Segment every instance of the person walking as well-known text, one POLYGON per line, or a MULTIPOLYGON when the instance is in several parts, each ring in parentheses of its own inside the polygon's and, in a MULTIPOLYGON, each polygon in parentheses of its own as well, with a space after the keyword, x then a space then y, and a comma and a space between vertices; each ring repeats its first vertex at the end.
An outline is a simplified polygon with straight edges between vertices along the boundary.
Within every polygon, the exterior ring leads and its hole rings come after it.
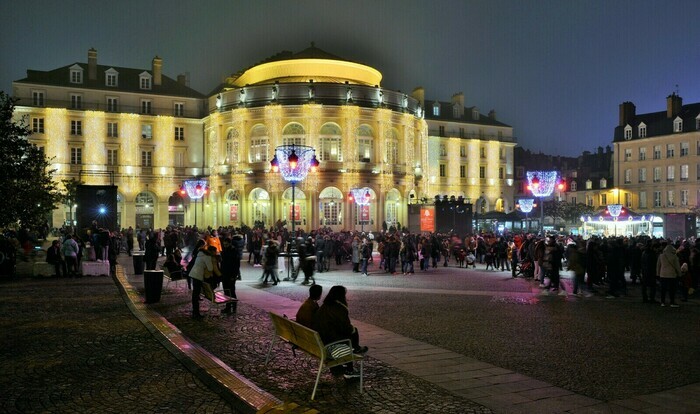
POLYGON ((368 276, 368 272, 367 270, 369 259, 371 256, 371 246, 366 238, 363 238, 361 246, 361 276, 368 276))
MULTIPOLYGON (((236 280, 236 268, 235 270, 237 254, 230 238, 224 238, 222 244, 222 249, 220 254, 221 260, 222 286, 223 285, 224 292, 228 297, 236 298, 235 286, 236 280)), ((231 313, 233 309, 233 306, 232 302, 228 302, 222 313, 231 313)), ((240 267, 240 258, 237 263, 240 267)))
POLYGON ((657 264, 660 247, 658 243, 649 239, 642 249, 641 257, 640 259, 641 265, 640 267, 643 303, 659 303, 655 300, 657 279, 657 264))
POLYGON ((663 249, 657 260, 657 273, 660 277, 661 283, 660 296, 661 294, 661 306, 666 307, 666 294, 668 291, 669 297, 670 307, 676 308, 680 306, 675 303, 675 298, 677 283, 677 281, 681 274, 681 266, 675 249, 671 244, 664 241, 662 244, 663 249))

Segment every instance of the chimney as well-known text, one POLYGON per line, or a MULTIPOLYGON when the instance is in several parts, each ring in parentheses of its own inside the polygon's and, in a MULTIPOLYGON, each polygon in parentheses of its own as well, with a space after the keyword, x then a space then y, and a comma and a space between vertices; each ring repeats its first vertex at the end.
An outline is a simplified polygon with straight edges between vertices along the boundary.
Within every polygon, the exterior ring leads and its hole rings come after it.
POLYGON ((184 74, 179 74, 177 77, 177 82, 182 85, 187 86, 186 75, 184 74))
POLYGON ((411 96, 417 100, 422 108, 425 108, 425 93, 423 87, 417 87, 412 91, 411 96))
POLYGON ((90 48, 88 52, 88 80, 97 80, 97 52, 94 48, 90 48))
POLYGON ((632 102, 626 101, 619 105, 619 126, 623 127, 628 124, 631 124, 636 115, 636 107, 632 102))
POLYGON ((667 118, 673 118, 681 112, 682 104, 682 98, 674 92, 667 97, 667 118))
POLYGON ((488 114, 488 117, 493 120, 495 121, 496 119, 496 114, 495 110, 492 109, 488 114))
POLYGON ((454 114, 456 118, 462 118, 464 114, 464 95, 461 91, 457 93, 452 95, 452 99, 451 99, 453 107, 453 108, 456 107, 457 111, 458 112, 454 114))
POLYGON ((158 86, 162 85, 161 84, 162 76, 162 59, 157 56, 155 57, 154 57, 152 61, 152 65, 153 85, 158 86))

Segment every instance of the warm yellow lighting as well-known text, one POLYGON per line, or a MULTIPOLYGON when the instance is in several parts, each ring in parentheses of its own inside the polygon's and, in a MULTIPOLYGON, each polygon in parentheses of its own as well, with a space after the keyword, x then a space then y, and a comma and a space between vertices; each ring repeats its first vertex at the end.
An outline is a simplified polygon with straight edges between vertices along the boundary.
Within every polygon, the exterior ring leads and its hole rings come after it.
POLYGON ((339 60, 323 59, 292 59, 281 61, 265 63, 254 67, 246 71, 239 77, 230 82, 235 86, 240 87, 264 83, 272 83, 276 80, 282 82, 297 82, 312 79, 316 82, 330 82, 339 83, 346 80, 351 83, 371 86, 380 85, 382 77, 381 73, 375 69, 361 64, 339 60))

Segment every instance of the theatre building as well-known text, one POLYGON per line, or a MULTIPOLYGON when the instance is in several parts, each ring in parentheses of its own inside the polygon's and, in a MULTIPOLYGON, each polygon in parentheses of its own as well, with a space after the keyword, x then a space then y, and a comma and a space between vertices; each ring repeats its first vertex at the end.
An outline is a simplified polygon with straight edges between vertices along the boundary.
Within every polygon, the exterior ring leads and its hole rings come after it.
MULTIPOLYGON (((382 88, 382 73, 366 65, 345 60, 312 46, 298 53, 283 52, 249 68, 233 74, 206 96, 188 87, 185 75, 172 79, 163 74, 163 60, 157 56, 148 70, 97 64, 97 51, 90 49, 87 64, 75 63, 49 71, 28 71, 26 78, 13 82, 13 94, 18 99, 15 117, 25 119, 33 132, 29 140, 43 148, 56 170, 56 181, 74 178, 89 184, 115 184, 118 188, 118 225, 160 228, 168 225, 235 226, 295 221, 296 227, 308 230, 325 225, 334 229, 381 230, 383 223, 408 225, 408 204, 431 202, 436 195, 461 196, 483 211, 509 211, 513 205, 513 128, 495 120, 495 112, 482 116, 476 107, 465 107, 463 94, 456 94, 451 102, 427 101, 422 87, 408 93, 382 88), (277 147, 288 145, 313 147, 320 166, 294 187, 270 167, 277 147), (179 191, 187 180, 202 179, 207 193, 198 201, 179 191), (354 189, 367 205, 348 196, 354 189)), ((69 206, 60 205, 54 213, 53 227, 71 219, 69 206)))

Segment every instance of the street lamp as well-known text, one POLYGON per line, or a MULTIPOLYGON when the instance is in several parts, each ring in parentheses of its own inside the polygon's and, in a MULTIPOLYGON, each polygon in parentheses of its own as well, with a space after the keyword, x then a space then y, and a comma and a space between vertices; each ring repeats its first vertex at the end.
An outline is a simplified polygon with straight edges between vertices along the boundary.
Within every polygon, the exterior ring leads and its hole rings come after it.
POLYGON ((519 209, 526 214, 527 230, 528 234, 530 229, 529 217, 529 213, 534 209, 532 208, 536 206, 534 203, 534 199, 530 198, 526 199, 520 199, 518 205, 519 209))
POLYGON ((558 175, 557 171, 527 171, 526 176, 529 184, 528 187, 534 196, 540 198, 541 207, 540 226, 540 233, 544 233, 543 223, 544 217, 544 206, 543 197, 549 197, 553 192, 558 179, 558 175))
POLYGON ((197 201, 201 199, 208 191, 208 184, 206 180, 196 179, 192 180, 185 180, 184 183, 183 188, 181 188, 180 193, 182 196, 186 192, 190 199, 195 201, 195 207, 194 226, 197 227, 197 201))
MULTIPOLYGON (((371 195, 370 190, 367 186, 362 188, 355 188, 351 189, 351 200, 355 200, 354 201, 357 207, 356 206, 356 211, 358 211, 360 206, 369 206, 371 199, 371 195)), ((361 232, 364 232, 364 220, 361 220, 362 216, 360 215, 361 232)))
POLYGON ((291 228, 293 239, 295 236, 295 189, 296 183, 303 181, 310 171, 315 172, 319 166, 319 162, 316 158, 315 153, 315 149, 309 146, 291 144, 278 146, 275 150, 275 154, 270 163, 273 172, 280 172, 283 178, 292 185, 292 195, 291 214, 292 224, 291 228))

